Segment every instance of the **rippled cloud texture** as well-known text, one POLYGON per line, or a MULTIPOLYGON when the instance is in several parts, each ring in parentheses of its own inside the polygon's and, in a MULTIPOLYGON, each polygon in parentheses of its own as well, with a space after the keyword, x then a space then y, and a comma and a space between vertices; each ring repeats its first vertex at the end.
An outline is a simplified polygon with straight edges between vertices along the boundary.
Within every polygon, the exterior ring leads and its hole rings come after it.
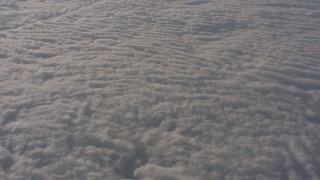
POLYGON ((214 179, 320 179, 320 5, 319 1, 277 0, 262 1, 244 0, 116 0, 1 0, 0 6, 0 179, 79 179, 139 179, 143 180, 214 179))

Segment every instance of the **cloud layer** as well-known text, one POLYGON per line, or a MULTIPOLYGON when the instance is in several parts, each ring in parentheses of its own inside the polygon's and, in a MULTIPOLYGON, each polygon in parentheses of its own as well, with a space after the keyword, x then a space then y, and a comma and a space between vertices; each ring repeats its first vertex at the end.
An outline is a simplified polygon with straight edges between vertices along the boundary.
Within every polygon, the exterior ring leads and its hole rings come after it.
POLYGON ((319 64, 320 50, 320 7, 316 1, 272 1, 264 2, 227 0, 222 2, 213 0, 132 1, 94 0, 88 1, 19 0, 0 2, 0 11, 0 175, 4 179, 172 179, 320 179, 320 68, 319 64))

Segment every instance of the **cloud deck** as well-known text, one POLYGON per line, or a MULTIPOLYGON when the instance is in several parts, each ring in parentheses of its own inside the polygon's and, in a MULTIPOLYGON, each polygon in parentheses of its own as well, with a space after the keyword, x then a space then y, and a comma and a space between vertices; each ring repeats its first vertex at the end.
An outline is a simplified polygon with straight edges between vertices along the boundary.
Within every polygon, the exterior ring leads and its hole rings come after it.
POLYGON ((320 24, 320 7, 317 1, 264 2, 227 0, 223 1, 208 0, 136 1, 109 1, 105 0, 81 1, 26 0, 22 1, 5 1, 0 3, 0 143, 0 178, 6 179, 116 179, 320 179, 320 81, 320 24))

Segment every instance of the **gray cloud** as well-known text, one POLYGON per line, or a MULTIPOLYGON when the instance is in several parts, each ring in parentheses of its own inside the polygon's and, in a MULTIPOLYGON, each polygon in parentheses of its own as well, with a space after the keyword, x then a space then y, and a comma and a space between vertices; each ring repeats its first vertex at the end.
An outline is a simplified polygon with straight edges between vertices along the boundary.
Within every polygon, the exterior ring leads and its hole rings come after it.
POLYGON ((319 7, 315 1, 301 2, 296 1, 284 2, 272 1, 266 2, 226 0, 222 2, 202 0, 148 1, 105 1, 101 0, 81 1, 26 0, 22 1, 4 1, 0 4, 0 179, 225 179, 320 179, 320 142, 319 129, 320 121, 319 50, 320 44, 319 7))

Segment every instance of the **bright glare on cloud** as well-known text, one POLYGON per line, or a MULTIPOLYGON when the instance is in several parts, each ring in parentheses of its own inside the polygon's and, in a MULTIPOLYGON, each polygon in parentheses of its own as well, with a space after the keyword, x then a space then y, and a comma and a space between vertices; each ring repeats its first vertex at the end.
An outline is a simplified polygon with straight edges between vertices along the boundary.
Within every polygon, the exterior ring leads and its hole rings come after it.
POLYGON ((320 7, 317 1, 297 1, 271 0, 266 2, 235 0, 165 0, 157 1, 135 0, 81 0, 58 1, 54 0, 2 0, 0 6, 0 179, 18 180, 23 179, 139 179, 143 180, 242 179, 320 179, 320 7))

